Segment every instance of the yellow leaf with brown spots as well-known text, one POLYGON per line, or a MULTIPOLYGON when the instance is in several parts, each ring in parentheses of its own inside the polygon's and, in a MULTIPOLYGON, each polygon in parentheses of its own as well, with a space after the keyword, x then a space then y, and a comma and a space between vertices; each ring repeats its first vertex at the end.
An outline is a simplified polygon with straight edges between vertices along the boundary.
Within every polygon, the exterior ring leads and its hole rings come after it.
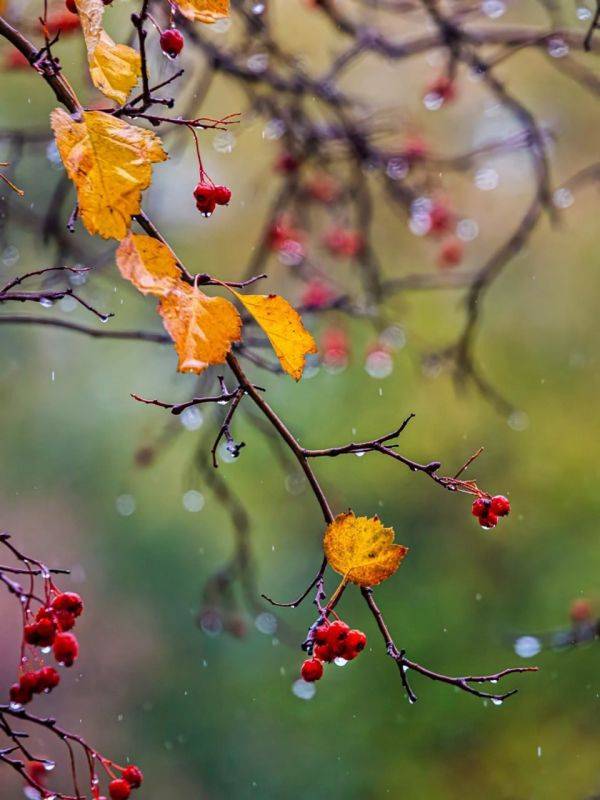
POLYGON ((327 528, 324 537, 324 552, 331 567, 347 580, 362 586, 372 586, 387 580, 398 568, 408 551, 407 547, 394 543, 394 530, 383 526, 378 517, 356 517, 352 511, 338 515, 327 528))
POLYGON ((160 140, 153 132, 133 126, 109 114, 96 111, 84 112, 81 121, 74 120, 63 109, 55 109, 50 117, 59 152, 68 175, 76 185, 80 216, 90 235, 98 234, 105 238, 123 239, 129 230, 132 216, 140 212, 142 192, 150 185, 152 177, 152 164, 168 159, 160 140))
POLYGON ((240 340, 242 325, 241 318, 232 303, 222 297, 209 297, 196 288, 182 282, 179 287, 161 299, 158 310, 163 319, 165 328, 173 340, 179 359, 178 369, 182 372, 200 373, 210 365, 224 363, 233 343, 240 340))
POLYGON ((145 235, 130 234, 121 243, 116 252, 116 262, 122 276, 133 284, 141 293, 159 296, 164 296, 181 284, 181 273, 177 266, 177 261, 174 254, 167 245, 155 238, 145 235))
POLYGON ((312 336, 305 328, 298 312, 283 298, 277 295, 243 295, 234 291, 235 295, 253 317, 266 334, 284 370, 297 381, 302 377, 305 363, 305 355, 317 353, 317 347, 312 336))

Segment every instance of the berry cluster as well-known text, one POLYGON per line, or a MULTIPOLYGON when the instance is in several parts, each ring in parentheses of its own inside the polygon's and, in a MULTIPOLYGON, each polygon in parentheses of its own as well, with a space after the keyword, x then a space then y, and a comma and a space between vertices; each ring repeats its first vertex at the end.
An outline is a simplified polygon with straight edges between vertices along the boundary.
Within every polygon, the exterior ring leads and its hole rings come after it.
POLYGON ((510 502, 505 496, 497 495, 492 497, 482 496, 478 497, 472 504, 472 514, 477 517, 482 528, 488 530, 494 528, 497 524, 500 517, 507 516, 510 511, 510 502))
MULTIPOLYGON (((26 608, 23 635, 23 647, 28 646, 47 651, 51 648, 57 662, 66 667, 72 666, 78 657, 79 647, 76 637, 69 631, 74 627, 76 620, 83 612, 83 603, 80 596, 73 592, 58 592, 50 582, 44 603, 34 615, 30 608, 26 608)), ((51 691, 61 681, 58 673, 53 667, 43 667, 35 671, 24 672, 10 690, 10 699, 13 704, 24 705, 30 702, 35 694, 51 691)))
MULTIPOLYGON (((143 773, 136 765, 130 765, 122 770, 122 777, 113 779, 109 784, 108 789, 111 800, 127 800, 130 796, 132 790, 140 787, 143 781, 143 773)), ((107 799, 98 796, 98 800, 105 800, 107 799)))
POLYGON ((203 216, 208 217, 212 215, 217 205, 224 206, 228 205, 231 199, 232 193, 228 187, 221 185, 215 185, 204 173, 194 190, 194 197, 196 201, 196 206, 203 216))
POLYGON ((329 663, 336 658, 341 658, 347 661, 355 659, 365 648, 367 639, 365 634, 358 630, 352 629, 344 622, 338 619, 332 623, 325 619, 315 630, 313 641, 313 652, 312 657, 304 661, 301 668, 301 677, 308 682, 313 682, 320 679, 323 674, 323 662, 329 663))

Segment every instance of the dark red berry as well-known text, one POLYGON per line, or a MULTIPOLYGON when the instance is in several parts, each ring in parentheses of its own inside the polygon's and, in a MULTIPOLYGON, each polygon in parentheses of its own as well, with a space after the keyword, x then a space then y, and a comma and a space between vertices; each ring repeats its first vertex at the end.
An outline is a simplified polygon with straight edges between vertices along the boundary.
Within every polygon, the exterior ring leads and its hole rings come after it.
POLYGON ((486 514, 489 508, 490 502, 487 498, 479 497, 473 502, 472 507, 472 514, 477 517, 480 517, 484 514, 486 514))
POLYGON ((482 527, 486 529, 490 529, 496 526, 498 522, 498 516, 492 512, 488 510, 487 514, 483 515, 479 518, 479 523, 482 527))
POLYGON ((351 630, 344 641, 344 650, 342 654, 345 659, 350 660, 358 655, 365 648, 367 640, 366 635, 362 632, 358 630, 351 630))
POLYGON ((591 604, 589 600, 582 598, 580 599, 574 600, 570 608, 570 617, 573 623, 580 623, 585 622, 591 619, 593 615, 591 604))
POLYGON ((58 611, 55 615, 56 623, 60 631, 69 631, 74 627, 76 619, 75 615, 67 611, 58 611))
POLYGON ((123 778, 113 780, 109 784, 109 794, 112 800, 127 800, 131 793, 131 785, 123 778))
POLYGON ((490 511, 499 516, 505 516, 509 514, 510 510, 510 504, 509 500, 504 496, 498 495, 491 498, 490 511))
POLYGON ((38 691, 49 691, 56 687, 60 682, 60 676, 56 669, 52 667, 45 667, 38 671, 38 691))
POLYGON ((174 58, 178 56, 182 50, 184 45, 184 38, 180 31, 174 28, 169 28, 162 32, 160 39, 160 45, 163 52, 170 57, 174 58))
POLYGON ((33 671, 24 673, 20 676, 19 683, 22 690, 27 694, 32 694, 40 691, 39 686, 39 672, 33 671))
POLYGON ((65 3, 66 8, 73 14, 77 14, 78 10, 76 5, 75 0, 66 0, 65 3))
POLYGON ((143 773, 138 767, 134 765, 130 765, 123 771, 122 775, 123 779, 129 783, 131 787, 138 788, 142 784, 143 780, 143 773))
POLYGON ((222 185, 218 185, 214 187, 214 199, 217 205, 226 205, 230 202, 232 194, 231 190, 227 187, 222 185))
POLYGON ((15 704, 24 705, 30 702, 33 694, 32 691, 28 691, 23 688, 20 683, 15 683, 10 688, 9 693, 10 701, 15 704))
POLYGON ((334 655, 334 651, 332 647, 328 644, 321 645, 316 645, 314 648, 313 653, 316 658, 322 661, 329 662, 333 661, 334 655))
POLYGON ((83 611, 83 602, 81 598, 77 593, 71 592, 64 592, 56 596, 51 603, 52 608, 56 611, 66 611, 72 614, 76 617, 80 616, 83 611))
POLYGON ((349 626, 344 622, 340 620, 336 620, 329 626, 328 635, 328 640, 331 645, 345 639, 350 630, 349 626))
POLYGON ((316 645, 323 645, 327 644, 328 640, 328 635, 329 625, 324 623, 318 626, 315 630, 314 637, 314 641, 316 645))
POLYGON ((304 661, 301 668, 301 675, 304 680, 308 682, 313 682, 319 680, 323 674, 323 664, 318 658, 312 658, 304 661))
POLYGON ((54 655, 57 661, 67 667, 71 667, 78 656, 79 648, 77 640, 73 634, 60 632, 55 639, 53 649, 54 655))

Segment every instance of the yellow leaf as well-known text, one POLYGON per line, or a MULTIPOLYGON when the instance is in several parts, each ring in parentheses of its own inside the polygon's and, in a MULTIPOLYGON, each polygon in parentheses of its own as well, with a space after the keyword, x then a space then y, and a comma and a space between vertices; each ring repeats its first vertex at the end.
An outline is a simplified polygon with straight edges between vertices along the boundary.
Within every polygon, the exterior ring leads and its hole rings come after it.
POLYGON ((125 103, 127 96, 136 83, 141 73, 141 59, 137 51, 126 45, 115 44, 103 28, 103 17, 105 8, 103 0, 75 0, 88 53, 88 61, 93 84, 106 96, 114 100, 121 105, 125 103))
POLYGON ((181 273, 177 266, 176 258, 170 248, 162 242, 152 237, 145 235, 130 234, 120 244, 116 253, 116 259, 117 265, 123 277, 132 282, 141 293, 159 296, 164 296, 175 289, 181 282, 181 273))
POLYGON ((266 334, 284 370, 296 380, 301 379, 304 367, 305 355, 318 352, 313 338, 304 327, 301 317, 291 305, 283 298, 277 295, 244 295, 233 292, 257 322, 266 334))
POLYGON ((351 581, 361 586, 373 586, 389 578, 398 568, 408 551, 406 547, 394 543, 394 529, 384 527, 378 518, 356 517, 353 512, 340 514, 327 528, 324 537, 324 553, 333 569, 344 576, 346 580, 351 581))
POLYGON ((131 224, 131 217, 139 212, 142 192, 151 184, 152 164, 166 160, 167 156, 158 137, 154 133, 134 126, 103 112, 84 112, 82 122, 74 121, 62 108, 52 111, 51 120, 57 146, 67 173, 77 188, 80 215, 85 226, 92 235, 97 233, 106 238, 124 239, 131 224))
POLYGON ((206 23, 213 23, 229 15, 230 5, 229 0, 174 0, 175 4, 183 15, 191 20, 206 23))
POLYGON ((167 331, 174 341, 176 351, 179 357, 178 371, 200 373, 210 365, 224 363, 234 341, 240 341, 242 324, 239 314, 231 302, 221 297, 208 297, 197 288, 181 282, 181 286, 161 299, 158 309, 167 331))

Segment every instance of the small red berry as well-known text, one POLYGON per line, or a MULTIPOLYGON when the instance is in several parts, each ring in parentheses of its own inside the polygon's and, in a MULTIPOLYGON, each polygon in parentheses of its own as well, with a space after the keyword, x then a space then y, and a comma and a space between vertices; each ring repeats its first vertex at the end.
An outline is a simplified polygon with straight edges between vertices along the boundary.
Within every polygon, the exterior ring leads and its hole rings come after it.
POLYGON ((19 683, 15 683, 10 688, 9 692, 10 702, 20 705, 25 705, 31 701, 33 693, 24 689, 19 683))
POLYGON ((75 0, 66 0, 65 4, 66 8, 72 13, 77 15, 78 11, 75 1, 75 0))
POLYGON ((488 510, 487 514, 483 515, 479 518, 479 524, 485 529, 489 529, 493 528, 497 525, 498 521, 498 516, 492 512, 488 510))
POLYGON ((328 644, 319 644, 314 647, 313 653, 316 658, 322 661, 327 662, 331 662, 334 657, 334 652, 332 647, 328 644))
POLYGON ((217 205, 226 205, 230 202, 232 194, 231 190, 226 186, 220 185, 214 186, 214 199, 217 205))
POLYGON ((323 623, 315 628, 314 638, 314 642, 318 645, 323 645, 327 644, 328 640, 328 636, 329 624, 323 623))
POLYGON ((75 625, 76 619, 75 615, 67 611, 58 611, 55 615, 56 623, 60 631, 68 631, 72 629, 75 625))
POLYGON ((171 58, 176 58, 182 50, 184 45, 184 38, 180 31, 175 28, 169 28, 162 32, 160 39, 160 45, 163 52, 171 58))
POLYGON ((71 592, 63 592, 54 598, 51 604, 52 608, 56 611, 66 611, 72 614, 76 617, 80 616, 83 611, 83 602, 81 598, 77 593, 71 592))
POLYGON ((38 639, 39 639, 39 647, 48 647, 52 645, 54 641, 56 633, 56 624, 52 619, 44 618, 36 623, 38 639))
POLYGON ((346 638, 350 630, 349 626, 344 622, 340 620, 335 620, 329 627, 328 636, 328 640, 330 644, 336 643, 346 638))
POLYGON ((54 655, 57 661, 67 667, 71 667, 78 656, 79 646, 76 638, 73 634, 60 632, 55 639, 53 649, 54 655))
POLYGON ((431 207, 429 211, 429 232, 435 235, 445 234, 450 228, 454 220, 454 215, 442 202, 435 202, 431 207))
POLYGON ((129 783, 131 787, 138 788, 142 784, 143 780, 143 773, 136 765, 131 765, 126 767, 122 774, 123 779, 129 783))
POLYGON ((488 512, 490 502, 487 498, 479 497, 473 502, 472 507, 472 512, 473 516, 480 517, 488 512))
POLYGON ((319 680, 323 674, 323 664, 318 658, 312 658, 304 661, 301 668, 301 675, 304 680, 308 682, 313 682, 319 680))
POLYGON ((463 259, 464 255, 464 247, 460 240, 453 238, 449 238, 441 246, 438 256, 438 263, 441 268, 451 268, 459 265, 463 259))
POLYGON ((367 640, 366 635, 362 632, 358 630, 351 630, 344 641, 344 650, 342 655, 346 660, 350 660, 354 658, 365 648, 367 640))
POLYGON ((113 800, 127 800, 131 793, 131 786, 125 779, 119 778, 121 779, 116 779, 110 782, 108 787, 110 796, 113 800))
POLYGON ((19 683, 22 690, 27 694, 32 694, 41 691, 39 688, 39 672, 35 671, 24 673, 20 676, 19 683))
POLYGON ((581 598, 581 599, 574 600, 570 608, 570 617, 573 623, 578 623, 586 622, 591 619, 593 615, 592 608, 589 600, 581 598))
POLYGON ((60 684, 60 676, 56 669, 52 667, 45 667, 38 671, 38 690, 40 691, 51 690, 60 684))
POLYGON ((499 516, 505 516, 509 514, 510 510, 510 504, 509 500, 504 496, 498 495, 491 498, 490 511, 499 516))
POLYGON ((275 164, 276 171, 289 174, 296 172, 299 166, 299 163, 297 159, 293 154, 284 152, 278 158, 275 164))

